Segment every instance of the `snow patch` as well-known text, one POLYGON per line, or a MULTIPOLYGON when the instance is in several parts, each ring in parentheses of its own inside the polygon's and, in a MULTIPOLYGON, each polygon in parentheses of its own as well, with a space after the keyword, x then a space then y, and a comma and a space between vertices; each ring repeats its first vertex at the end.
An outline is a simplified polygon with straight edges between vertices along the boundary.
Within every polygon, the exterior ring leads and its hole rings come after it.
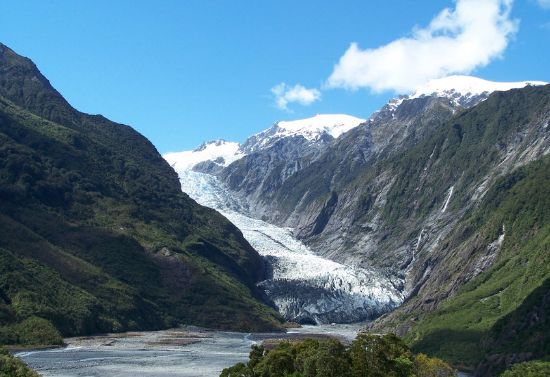
POLYGON ((538 81, 506 82, 494 82, 471 76, 466 76, 456 75, 443 78, 431 80, 425 84, 417 88, 414 93, 406 98, 413 99, 428 96, 445 97, 457 100, 460 98, 461 100, 473 98, 486 94, 489 94, 496 91, 507 91, 512 89, 523 88, 530 85, 546 85, 546 82, 538 81))
POLYGON ((365 122, 366 120, 343 114, 318 114, 313 117, 301 120, 287 121, 281 121, 275 124, 280 129, 279 136, 289 136, 300 135, 309 140, 316 140, 320 135, 324 133, 328 134, 334 138, 336 138, 365 122))
POLYGON ((268 148, 275 144, 278 141, 285 138, 301 136, 311 143, 318 142, 325 136, 336 138, 365 122, 367 120, 344 114, 318 114, 313 117, 299 120, 289 121, 282 121, 275 123, 272 127, 250 137, 243 144, 243 150, 249 153, 268 148))
POLYGON ((451 186, 448 192, 448 194, 445 202, 443 207, 441 211, 443 213, 445 212, 451 199, 454 190, 454 186, 451 186))
POLYGON ((163 156, 174 169, 177 172, 183 172, 191 169, 201 162, 210 161, 222 167, 227 166, 233 162, 245 156, 245 153, 241 151, 239 143, 222 140, 216 140, 210 142, 204 143, 196 149, 192 151, 186 151, 169 153, 163 156))

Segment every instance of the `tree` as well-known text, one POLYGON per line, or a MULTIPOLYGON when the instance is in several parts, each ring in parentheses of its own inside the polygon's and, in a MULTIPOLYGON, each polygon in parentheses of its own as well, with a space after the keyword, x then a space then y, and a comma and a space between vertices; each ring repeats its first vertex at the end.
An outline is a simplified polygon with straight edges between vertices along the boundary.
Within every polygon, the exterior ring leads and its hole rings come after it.
POLYGON ((504 372, 501 376, 504 377, 545 377, 550 376, 550 362, 536 361, 521 363, 513 365, 511 369, 504 372))
POLYGON ((248 366, 243 363, 239 363, 230 368, 226 368, 221 372, 220 377, 254 377, 254 373, 252 371, 248 366))
POLYGON ((455 376, 454 370, 446 363, 440 359, 436 358, 431 358, 424 354, 416 355, 414 364, 417 377, 450 377, 455 376))
POLYGON ((353 377, 406 377, 412 375, 413 369, 413 363, 412 354, 410 350, 399 337, 393 334, 382 335, 359 334, 352 344, 350 350, 353 377))

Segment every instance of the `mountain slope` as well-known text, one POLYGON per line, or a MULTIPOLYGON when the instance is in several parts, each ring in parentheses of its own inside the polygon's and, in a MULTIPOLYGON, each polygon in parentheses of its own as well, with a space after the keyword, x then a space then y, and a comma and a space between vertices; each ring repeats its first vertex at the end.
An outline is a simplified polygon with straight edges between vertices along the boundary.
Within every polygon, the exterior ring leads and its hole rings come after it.
MULTIPOLYGON (((507 367, 507 363, 548 355, 550 340, 547 329, 548 292, 547 288, 550 276, 550 159, 548 156, 498 180, 490 189, 479 208, 458 224, 453 234, 446 242, 461 245, 448 251, 453 254, 448 256, 437 269, 447 270, 447 275, 438 280, 447 279, 457 281, 448 274, 461 275, 466 282, 451 298, 445 301, 431 314, 423 315, 417 310, 410 312, 410 308, 416 302, 432 298, 437 294, 435 284, 431 284, 431 292, 422 292, 400 311, 415 315, 413 327, 407 335, 417 350, 442 356, 455 362, 470 365, 480 362, 484 355, 494 355, 484 364, 499 365, 501 370, 507 367)), ((404 317, 398 320, 403 325, 404 317)))
POLYGON ((161 157, 149 141, 129 127, 111 122, 103 117, 84 114, 75 110, 55 91, 30 60, 19 56, 5 46, 0 45, 0 221, 0 267, 4 272, 0 284, 0 319, 2 342, 22 342, 21 324, 35 317, 45 319, 41 322, 46 328, 52 323, 63 335, 158 328, 184 323, 235 329, 271 329, 278 326, 276 312, 259 302, 255 283, 263 277, 264 266, 259 254, 243 239, 241 232, 215 211, 201 207, 180 191, 177 175, 161 157))
POLYGON ((544 307, 544 295, 534 293, 549 278, 546 211, 548 207, 547 156, 550 152, 550 86, 509 83, 498 85, 474 80, 474 90, 468 81, 456 90, 444 85, 436 91, 432 85, 424 93, 392 101, 367 122, 325 145, 314 157, 290 173, 278 185, 260 186, 247 175, 259 166, 278 160, 279 150, 271 149, 242 159, 224 169, 219 175, 229 187, 248 199, 251 213, 277 224, 294 228, 295 234, 317 253, 348 265, 372 267, 403 283, 400 288, 406 299, 403 305, 370 325, 372 331, 396 331, 409 336, 415 347, 472 367, 487 355, 485 368, 498 368, 494 360, 519 360, 545 354, 545 338, 540 335, 540 324, 520 323, 516 310, 536 316, 544 307), (518 331, 527 351, 523 356, 511 352, 513 342, 498 327, 518 331), (480 353, 483 342, 493 345, 480 353), (269 191, 256 195, 258 187, 269 191), (490 355, 491 348, 501 355, 490 355), (507 91, 488 92, 517 87, 507 91))
POLYGON ((396 288, 399 282, 389 280, 385 275, 371 269, 346 266, 316 255, 304 244, 291 235, 291 229, 279 227, 251 217, 246 210, 246 206, 213 175, 191 170, 179 170, 179 174, 182 190, 202 204, 217 210, 229 219, 242 231, 244 236, 250 243, 265 259, 269 267, 269 274, 258 285, 284 318, 292 322, 314 324, 357 322, 374 318, 394 308, 402 302, 402 297, 396 288))
POLYGON ((507 91, 513 89, 518 89, 530 86, 536 86, 545 85, 545 82, 537 81, 509 82, 494 82, 471 76, 450 76, 442 78, 431 80, 416 89, 411 95, 406 98, 410 99, 419 98, 425 96, 445 97, 452 99, 455 104, 465 107, 470 107, 478 103, 487 98, 489 94, 499 91, 507 91))

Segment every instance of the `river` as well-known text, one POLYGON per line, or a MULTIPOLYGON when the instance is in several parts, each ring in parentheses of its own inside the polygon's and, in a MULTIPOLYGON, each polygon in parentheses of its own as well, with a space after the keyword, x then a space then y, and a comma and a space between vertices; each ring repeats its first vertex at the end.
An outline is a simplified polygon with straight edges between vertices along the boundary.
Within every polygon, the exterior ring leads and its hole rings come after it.
POLYGON ((99 336, 70 338, 66 339, 66 347, 57 349, 20 352, 15 354, 44 377, 164 377, 172 376, 185 377, 207 377, 218 376, 224 368, 247 360, 250 347, 267 339, 314 337, 335 337, 345 342, 350 342, 356 335, 362 324, 339 325, 305 326, 301 328, 289 330, 286 334, 278 333, 245 333, 216 331, 190 327, 152 332, 140 332, 99 336))

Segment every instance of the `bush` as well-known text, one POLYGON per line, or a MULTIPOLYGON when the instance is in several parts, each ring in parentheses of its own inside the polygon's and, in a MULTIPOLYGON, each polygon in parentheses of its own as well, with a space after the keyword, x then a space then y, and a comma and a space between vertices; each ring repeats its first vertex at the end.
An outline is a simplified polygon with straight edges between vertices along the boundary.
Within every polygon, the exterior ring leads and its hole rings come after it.
POLYGON ((550 376, 550 362, 538 361, 532 361, 530 362, 520 363, 515 365, 509 370, 506 371, 500 376, 505 377, 545 377, 550 376))
POLYGON ((413 366, 412 352, 401 339, 392 334, 382 336, 365 334, 359 334, 352 344, 350 351, 352 363, 352 375, 355 377, 376 377, 399 376, 408 376, 412 374, 413 366))
POLYGON ((417 377, 450 377, 455 375, 454 370, 446 363, 440 359, 436 358, 431 358, 423 354, 418 354, 415 358, 415 371, 417 377))
POLYGON ((39 377, 39 375, 26 366, 21 360, 10 355, 8 351, 0 347, 0 377, 39 377))
POLYGON ((48 321, 42 318, 36 317, 31 317, 14 326, 14 331, 17 335, 19 344, 34 345, 63 345, 63 338, 56 328, 48 321))

